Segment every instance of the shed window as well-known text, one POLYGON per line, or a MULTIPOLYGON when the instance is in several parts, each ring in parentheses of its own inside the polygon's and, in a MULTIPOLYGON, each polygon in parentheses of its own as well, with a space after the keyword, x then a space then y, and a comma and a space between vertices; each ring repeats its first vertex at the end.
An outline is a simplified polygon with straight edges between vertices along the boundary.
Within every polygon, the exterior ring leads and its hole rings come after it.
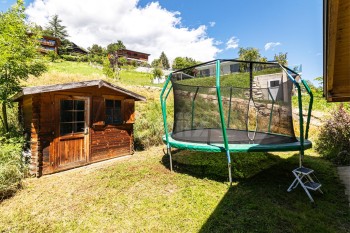
POLYGON ((274 81, 270 81, 270 87, 275 87, 279 86, 279 80, 272 80, 274 81))
POLYGON ((106 124, 121 124, 122 122, 122 117, 121 104, 121 100, 116 100, 106 99, 105 102, 106 108, 105 108, 106 124))
POLYGON ((60 135, 62 135, 74 133, 79 133, 84 131, 85 123, 85 101, 83 100, 61 100, 60 103, 61 107, 60 112, 60 135))

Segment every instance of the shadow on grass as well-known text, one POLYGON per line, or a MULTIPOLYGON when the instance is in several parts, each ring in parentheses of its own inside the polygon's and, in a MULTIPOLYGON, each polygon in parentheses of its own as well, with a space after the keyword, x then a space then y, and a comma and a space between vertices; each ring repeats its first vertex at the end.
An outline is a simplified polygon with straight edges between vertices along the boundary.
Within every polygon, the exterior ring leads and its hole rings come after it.
MULTIPOLYGON (((234 169, 234 181, 238 183, 229 189, 202 227, 200 232, 349 232, 350 226, 350 210, 344 192, 344 186, 340 183, 336 170, 332 164, 320 158, 305 156, 304 165, 315 170, 318 178, 322 184, 323 195, 318 192, 311 192, 317 206, 312 206, 307 196, 300 186, 288 194, 287 189, 294 178, 291 171, 298 166, 298 153, 287 159, 267 153, 237 153, 232 156, 234 169)), ((174 172, 186 174, 199 178, 224 182, 228 180, 227 164, 225 155, 220 153, 203 153, 188 151, 180 151, 173 154, 174 172)), ((168 156, 163 156, 162 163, 168 167, 169 163, 168 156)))
MULTIPOLYGON (((173 168, 174 172, 179 173, 187 174, 200 179, 208 179, 220 182, 228 182, 228 172, 227 159, 225 153, 218 153, 186 151, 181 151, 179 150, 172 153, 173 161, 173 168)), ((257 174, 263 170, 277 163, 282 160, 280 157, 272 154, 260 152, 256 153, 239 153, 231 154, 232 168, 232 174, 234 182, 244 180, 257 174)), ((169 156, 164 155, 161 162, 165 166, 169 169, 169 156)))

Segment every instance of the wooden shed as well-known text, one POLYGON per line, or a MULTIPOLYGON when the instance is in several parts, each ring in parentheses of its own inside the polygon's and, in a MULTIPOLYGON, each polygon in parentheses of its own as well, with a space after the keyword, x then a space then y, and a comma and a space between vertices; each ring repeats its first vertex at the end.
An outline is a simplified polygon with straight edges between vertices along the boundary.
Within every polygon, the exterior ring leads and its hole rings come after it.
POLYGON ((145 97, 101 80, 89 81, 54 85, 23 88, 14 98, 19 104, 19 118, 22 123, 28 143, 28 151, 31 156, 31 163, 30 170, 32 174, 39 176, 77 167, 103 160, 133 154, 134 150, 133 125, 135 121, 135 101, 146 101, 145 97))

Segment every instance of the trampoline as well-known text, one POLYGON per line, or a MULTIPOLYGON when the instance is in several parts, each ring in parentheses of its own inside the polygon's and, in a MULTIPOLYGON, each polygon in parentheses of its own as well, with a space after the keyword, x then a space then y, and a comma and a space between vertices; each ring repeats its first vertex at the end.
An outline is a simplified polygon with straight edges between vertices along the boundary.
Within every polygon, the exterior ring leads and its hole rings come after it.
POLYGON ((165 134, 162 139, 167 146, 167 153, 170 159, 170 169, 173 170, 172 165, 171 148, 210 152, 225 152, 227 157, 229 181, 232 185, 231 158, 230 153, 243 152, 296 151, 300 151, 299 167, 302 167, 304 151, 312 147, 312 143, 308 139, 308 134, 313 98, 312 92, 305 81, 301 79, 299 74, 286 66, 273 62, 263 62, 243 61, 232 59, 221 59, 204 63, 191 67, 173 72, 168 77, 165 83, 160 96, 165 134), (303 102, 302 87, 309 96, 308 108, 305 125, 303 114, 303 102), (172 133, 168 130, 169 121, 167 108, 173 103, 174 107, 172 133), (297 96, 297 106, 292 106, 292 99, 293 95, 297 96), (296 136, 295 129, 297 129, 299 135, 296 136), (293 107, 298 110, 293 112, 293 107))

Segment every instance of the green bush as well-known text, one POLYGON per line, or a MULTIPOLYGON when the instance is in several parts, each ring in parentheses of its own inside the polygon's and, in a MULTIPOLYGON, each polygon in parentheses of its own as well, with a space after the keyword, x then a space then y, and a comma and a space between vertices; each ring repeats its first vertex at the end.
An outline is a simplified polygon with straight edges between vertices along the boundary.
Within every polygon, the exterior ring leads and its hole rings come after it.
POLYGON ((338 110, 333 113, 331 118, 321 127, 319 137, 317 141, 316 149, 320 154, 322 156, 336 164, 341 165, 350 165, 350 115, 341 105, 338 110))
POLYGON ((70 55, 63 55, 65 54, 61 55, 61 57, 63 60, 70 61, 78 61, 79 57, 70 55))
POLYGON ((22 179, 23 179, 27 169, 22 158, 21 152, 22 150, 22 144, 21 140, 16 139, 12 139, 8 140, 3 137, 0 137, 0 200, 12 195, 14 193, 20 188, 22 179))
POLYGON ((89 55, 88 59, 90 62, 94 62, 99 64, 103 64, 103 60, 104 58, 103 56, 95 55, 89 55))

